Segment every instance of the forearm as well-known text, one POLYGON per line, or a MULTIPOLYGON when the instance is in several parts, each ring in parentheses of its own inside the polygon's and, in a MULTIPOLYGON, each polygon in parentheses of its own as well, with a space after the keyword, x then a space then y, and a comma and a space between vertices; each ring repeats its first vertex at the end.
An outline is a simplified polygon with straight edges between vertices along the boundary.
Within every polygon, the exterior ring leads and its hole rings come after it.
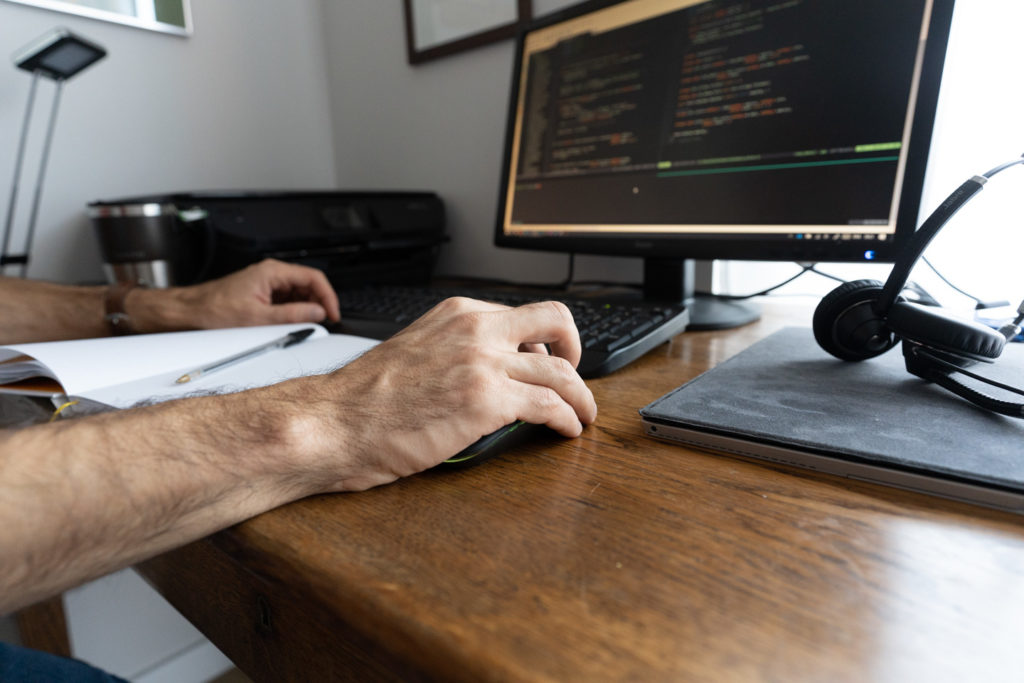
MULTIPOLYGON (((219 279, 185 287, 152 289, 134 288, 125 293, 122 312, 127 314, 130 329, 137 333, 320 321, 340 319, 337 297, 323 272, 312 268, 268 259, 219 279)), ((81 287, 0 277, 0 344, 50 341, 105 336, 113 332, 106 318, 106 287, 81 287)))
POLYGON ((9 611, 203 536, 318 490, 318 483, 293 459, 303 452, 300 404, 289 386, 235 395, 194 399, 19 430, 0 438, 0 612, 9 611))
MULTIPOLYGON (((37 281, 0 277, 0 344, 92 338, 111 335, 111 327, 106 319, 105 298, 108 288, 104 286, 76 286, 37 281)), ((190 299, 190 290, 186 288, 151 289, 134 289, 129 291, 123 303, 133 330, 140 333, 172 331, 197 327, 192 321, 202 313, 210 315, 209 311, 196 311, 200 306, 190 299)))
POLYGON ((333 373, 307 377, 233 395, 186 399, 144 408, 34 427, 0 436, 0 612, 25 605, 76 584, 198 538, 282 504, 317 492, 369 489, 432 467, 482 436, 519 419, 544 424, 572 438, 597 416, 592 394, 573 369, 580 356, 579 340, 568 309, 552 301, 514 309, 462 299, 444 301, 409 328, 333 373), (518 351, 524 345, 550 344, 553 355, 518 351))
POLYGON ((14 343, 32 341, 57 340, 101 336, 109 333, 104 317, 104 287, 80 287, 11 278, 0 277, 0 343, 14 343))

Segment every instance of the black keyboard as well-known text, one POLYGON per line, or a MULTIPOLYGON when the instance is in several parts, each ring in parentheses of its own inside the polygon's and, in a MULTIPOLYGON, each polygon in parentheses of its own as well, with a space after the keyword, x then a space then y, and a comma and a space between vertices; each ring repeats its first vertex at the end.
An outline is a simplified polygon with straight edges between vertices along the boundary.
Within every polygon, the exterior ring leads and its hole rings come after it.
POLYGON ((385 339, 409 324, 442 300, 454 296, 462 296, 516 306, 536 301, 556 299, 565 303, 572 313, 581 337, 583 355, 577 371, 586 378, 603 376, 624 366, 683 331, 690 319, 685 305, 591 298, 565 297, 559 295, 452 287, 381 286, 339 291, 342 321, 333 331, 385 339))

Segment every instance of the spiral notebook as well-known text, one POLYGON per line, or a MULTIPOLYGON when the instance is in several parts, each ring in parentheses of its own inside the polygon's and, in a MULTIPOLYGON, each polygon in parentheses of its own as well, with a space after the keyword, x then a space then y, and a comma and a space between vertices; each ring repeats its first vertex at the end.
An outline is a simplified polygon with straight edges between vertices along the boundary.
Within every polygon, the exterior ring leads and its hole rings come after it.
MULTIPOLYGON (((800 467, 918 491, 1024 514, 1024 420, 993 414, 906 372, 899 347, 866 362, 850 363, 834 359, 818 347, 809 328, 785 328, 644 407, 640 412, 648 435, 712 451, 800 467)), ((972 369, 1015 386, 1024 386, 1024 344, 1010 344, 994 365, 976 364, 972 369)), ((1010 394, 1008 400, 1022 400, 1010 394)))

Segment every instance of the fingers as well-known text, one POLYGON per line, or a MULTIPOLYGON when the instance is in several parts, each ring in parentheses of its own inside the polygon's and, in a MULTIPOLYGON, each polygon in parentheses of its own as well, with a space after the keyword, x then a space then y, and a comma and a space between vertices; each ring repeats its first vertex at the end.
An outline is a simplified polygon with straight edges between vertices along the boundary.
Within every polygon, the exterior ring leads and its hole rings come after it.
POLYGON ((313 306, 301 307, 286 311, 274 310, 271 314, 275 322, 283 321, 295 323, 316 322, 322 321, 326 317, 337 323, 341 317, 338 301, 338 297, 323 271, 303 265, 270 259, 265 259, 254 266, 257 278, 263 280, 270 289, 271 301, 275 302, 284 301, 289 303, 303 301, 314 304, 313 306), (319 317, 310 317, 318 311, 319 317))
POLYGON ((546 346, 542 344, 524 343, 519 346, 519 351, 523 352, 534 353, 545 355, 547 355, 549 352, 546 346))
POLYGON ((566 306, 558 302, 551 301, 529 304, 513 309, 517 314, 507 316, 507 332, 517 344, 548 344, 554 355, 565 359, 575 368, 579 363, 582 351, 578 332, 571 314, 566 306))
POLYGON ((571 314, 565 305, 555 301, 536 302, 513 308, 495 303, 459 297, 454 297, 439 304, 423 318, 453 317, 466 314, 483 316, 466 320, 466 326, 478 325, 486 330, 492 341, 499 344, 501 348, 517 349, 546 354, 545 344, 549 345, 553 354, 567 359, 574 368, 580 362, 581 346, 578 332, 571 314))
MULTIPOLYGON (((267 259, 258 265, 269 270, 270 284, 275 291, 301 292, 302 299, 318 304, 321 312, 317 322, 325 317, 333 321, 340 321, 340 311, 337 295, 322 271, 314 268, 267 259)), ((306 308, 307 312, 312 313, 313 308, 306 308)), ((310 320, 306 317, 302 317, 299 321, 310 320)))
MULTIPOLYGON (((479 344, 474 352, 485 354, 493 370, 505 376, 500 398, 502 412, 533 423, 544 424, 567 436, 578 436, 584 424, 590 424, 596 417, 596 404, 590 391, 575 370, 581 355, 579 337, 571 315, 565 306, 556 302, 541 302, 512 309, 502 305, 466 299, 451 299, 438 306, 428 316, 453 323, 452 334, 473 336, 479 344), (550 344, 554 355, 547 354, 543 344, 550 344), (492 349, 486 353, 479 349, 492 349)), ((480 397, 484 401, 495 400, 491 397, 480 397)))
POLYGON ((516 403, 517 418, 529 423, 545 425, 562 435, 571 438, 577 437, 582 433, 583 425, 578 416, 568 404, 564 402, 556 392, 549 388, 533 385, 524 385, 510 396, 516 403))
POLYGON ((578 436, 584 424, 591 424, 596 418, 597 407, 591 392, 568 361, 562 358, 535 354, 517 353, 510 356, 506 362, 506 371, 510 380, 518 384, 509 395, 518 395, 520 402, 518 418, 534 423, 544 424, 567 436, 578 436))

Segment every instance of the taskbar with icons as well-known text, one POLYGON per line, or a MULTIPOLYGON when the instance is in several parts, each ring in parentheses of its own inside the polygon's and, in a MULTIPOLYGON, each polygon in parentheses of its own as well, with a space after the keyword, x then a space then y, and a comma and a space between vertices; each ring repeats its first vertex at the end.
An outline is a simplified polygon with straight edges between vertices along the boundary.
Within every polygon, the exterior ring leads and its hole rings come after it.
POLYGON ((831 240, 876 241, 886 241, 890 236, 885 233, 850 233, 844 232, 842 233, 792 233, 788 235, 790 239, 805 240, 831 240))
MULTIPOLYGON (((845 233, 795 233, 789 234, 790 238, 799 240, 822 241, 882 242, 889 239, 890 235, 883 233, 845 233)), ((866 261, 875 261, 878 255, 876 251, 872 249, 865 249, 861 257, 866 261)))

